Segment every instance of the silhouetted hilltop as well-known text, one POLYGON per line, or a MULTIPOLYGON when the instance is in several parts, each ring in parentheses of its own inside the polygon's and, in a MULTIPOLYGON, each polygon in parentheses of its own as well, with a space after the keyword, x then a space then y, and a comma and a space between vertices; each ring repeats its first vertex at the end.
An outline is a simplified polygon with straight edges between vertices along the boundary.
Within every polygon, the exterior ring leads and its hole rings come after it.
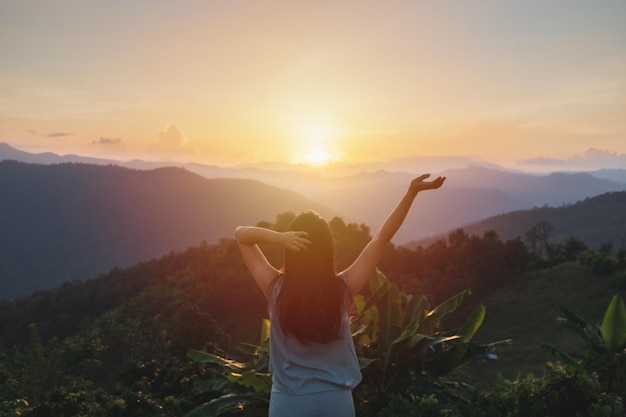
POLYGON ((124 267, 205 241, 212 243, 232 235, 235 225, 254 223, 263 218, 274 219, 278 213, 312 208, 327 216, 329 210, 293 192, 279 189, 253 180, 219 179, 208 180, 181 168, 163 168, 145 171, 133 170, 112 165, 104 166, 81 164, 37 165, 3 160, 0 164, 0 188, 2 192, 0 209, 0 299, 16 297, 39 289, 52 287, 69 280, 89 278, 117 266, 124 267))
MULTIPOLYGON (((471 235, 481 235, 488 231, 493 230, 505 241, 519 236, 523 237, 535 225, 540 222, 549 222, 553 228, 550 238, 553 243, 562 242, 571 236, 575 236, 591 248, 596 249, 605 243, 611 243, 616 250, 622 249, 626 242, 626 191, 607 193, 571 204, 554 207, 545 206, 526 210, 518 210, 490 217, 481 221, 463 226, 464 230, 471 235)), ((445 237, 440 235, 432 238, 413 242, 407 246, 413 247, 419 244, 426 244, 445 237)))

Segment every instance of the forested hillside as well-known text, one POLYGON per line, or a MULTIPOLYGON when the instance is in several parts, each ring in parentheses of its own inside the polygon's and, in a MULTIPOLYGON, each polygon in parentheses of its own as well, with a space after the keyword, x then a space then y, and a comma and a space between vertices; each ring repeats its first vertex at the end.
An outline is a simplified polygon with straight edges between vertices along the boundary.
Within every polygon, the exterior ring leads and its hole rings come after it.
MULTIPOLYGON (((0 303, 0 410, 28 416, 181 416, 197 406, 224 393, 219 389, 203 393, 194 389, 192 383, 220 376, 220 367, 190 362, 185 353, 193 348, 237 359, 247 357, 234 348, 238 342, 258 343, 261 321, 266 315, 265 300, 244 267, 234 240, 225 238, 216 244, 202 244, 124 269, 115 269, 92 280, 69 282, 58 288, 0 303)), ((477 237, 458 229, 439 242, 414 249, 389 245, 379 268, 404 294, 426 295, 431 308, 468 288, 474 292, 464 306, 429 331, 434 339, 463 323, 478 304, 487 306, 486 322, 477 336, 483 344, 511 337, 515 345, 500 354, 501 360, 488 364, 474 360, 456 378, 486 387, 500 370, 507 376, 540 370, 551 355, 535 351, 535 342, 551 342, 568 349, 581 347, 555 330, 559 304, 566 305, 595 321, 602 315, 611 293, 626 295, 626 251, 592 251, 576 238, 565 245, 555 245, 543 255, 534 254, 522 239, 502 240, 493 231, 477 237)), ((367 377, 355 393, 361 415, 403 415, 401 404, 410 405, 409 386, 391 384, 388 392, 376 393, 367 377)), ((333 218, 329 224, 336 238, 339 270, 349 264, 370 237, 369 227, 333 218)), ((287 212, 258 224, 282 231, 295 214, 287 212)), ((441 389, 436 376, 420 380, 431 393, 441 389)), ((431 401, 447 401, 448 407, 468 407, 469 402, 450 403, 452 396, 433 397, 431 401)), ((280 264, 281 252, 268 246, 267 251, 273 263, 280 264)), ((520 407, 507 403, 490 403, 489 407, 520 407)), ((493 414, 478 414, 488 409, 477 408, 475 416, 486 417, 493 414)), ((493 395, 485 394, 479 401, 492 401, 493 395)), ((461 409, 453 416, 469 415, 461 409)))
POLYGON ((40 165, 1 161, 0 166, 0 231, 0 299, 11 298, 58 285, 70 280, 91 278, 116 266, 124 267, 204 242, 215 243, 221 238, 231 236, 236 225, 253 223, 260 218, 272 218, 283 210, 299 211, 311 207, 328 217, 329 210, 292 192, 275 188, 253 180, 207 179, 180 168, 164 168, 147 171, 133 170, 119 167, 80 164, 40 165))
MULTIPOLYGON (((480 235, 490 230, 494 231, 501 237, 508 240, 517 237, 524 237, 527 233, 532 231, 533 227, 540 222, 549 223, 550 229, 546 238, 552 243, 562 243, 572 236, 576 237, 592 248, 598 249, 604 244, 609 244, 617 250, 626 247, 626 191, 623 192, 612 192, 557 207, 538 207, 526 210, 518 210, 490 217, 481 221, 463 226, 464 230, 471 234, 480 235)), ((445 237, 445 235, 441 235, 428 239, 407 245, 413 247, 419 244, 426 244, 445 237)))

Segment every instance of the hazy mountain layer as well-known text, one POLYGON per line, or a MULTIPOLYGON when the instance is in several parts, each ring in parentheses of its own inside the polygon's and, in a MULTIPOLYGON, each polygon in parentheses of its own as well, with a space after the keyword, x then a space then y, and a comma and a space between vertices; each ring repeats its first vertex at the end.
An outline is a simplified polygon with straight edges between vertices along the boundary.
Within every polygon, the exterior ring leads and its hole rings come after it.
POLYGON ((254 224, 261 220, 274 220, 279 213, 312 208, 329 217, 329 210, 291 191, 283 190, 252 180, 217 179, 209 180, 180 168, 164 168, 148 171, 132 170, 115 166, 101 166, 81 164, 37 165, 3 161, 0 165, 0 231, 0 299, 13 297, 57 285, 68 280, 89 278, 117 266, 123 267, 160 256, 174 250, 181 250, 204 241, 212 243, 231 235, 238 224, 254 224))
MULTIPOLYGON (((328 170, 326 175, 314 170, 287 166, 227 168, 188 163, 184 168, 155 168, 164 163, 133 161, 122 164, 133 169, 122 168, 111 161, 53 154, 31 154, 0 143, 0 181, 2 199, 0 203, 0 299, 9 298, 78 278, 89 278, 116 266, 125 266, 204 241, 213 242, 230 235, 237 224, 274 220, 277 214, 309 208, 316 209, 329 219, 333 215, 342 216, 346 222, 364 223, 375 231, 393 208, 416 172, 371 171, 350 174, 337 168, 328 170), (21 164, 7 160, 22 160, 45 165, 21 164), (66 161, 85 161, 90 164, 57 164, 66 161)), ((555 206, 566 206, 604 193, 626 190, 626 183, 619 181, 626 170, 599 171, 595 173, 556 173, 543 175, 509 172, 488 167, 471 166, 432 172, 449 178, 441 190, 420 195, 406 221, 394 239, 396 244, 438 237, 460 226, 478 234, 493 228, 505 239, 523 234, 539 221, 548 220, 555 224, 555 237, 560 239, 572 234, 580 235, 592 247, 611 240, 618 248, 624 237, 619 221, 605 213, 581 211, 576 221, 566 221, 569 211, 549 210, 555 206)))

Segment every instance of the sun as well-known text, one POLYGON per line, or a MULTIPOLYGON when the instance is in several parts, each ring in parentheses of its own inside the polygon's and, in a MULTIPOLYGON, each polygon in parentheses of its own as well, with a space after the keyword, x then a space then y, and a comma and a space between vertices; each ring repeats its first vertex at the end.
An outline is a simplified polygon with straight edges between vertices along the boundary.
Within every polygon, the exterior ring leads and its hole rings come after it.
POLYGON ((318 166, 326 165, 334 160, 332 154, 320 148, 315 148, 308 152, 305 157, 305 162, 311 165, 318 166))
POLYGON ((338 134, 335 127, 330 124, 324 123, 314 123, 299 126, 295 131, 294 140, 295 145, 294 154, 292 161, 298 164, 304 164, 319 167, 321 167, 337 161, 339 153, 337 149, 338 138, 338 134))

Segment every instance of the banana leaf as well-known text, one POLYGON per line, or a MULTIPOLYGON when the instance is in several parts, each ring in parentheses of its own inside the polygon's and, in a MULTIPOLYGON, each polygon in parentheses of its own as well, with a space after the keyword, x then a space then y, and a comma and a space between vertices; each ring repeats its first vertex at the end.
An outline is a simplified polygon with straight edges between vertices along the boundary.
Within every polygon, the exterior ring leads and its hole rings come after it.
POLYGON ((626 308, 622 299, 615 293, 607 309, 601 324, 600 329, 605 345, 609 352, 613 352, 623 347, 626 342, 626 308))
POLYGON ((427 314, 425 318, 425 322, 429 323, 436 323, 440 321, 444 316, 454 311, 458 306, 462 304, 466 297, 470 295, 471 291, 467 289, 450 298, 439 305, 432 310, 427 314))
POLYGON ((419 328, 424 316, 422 311, 416 315, 402 331, 398 337, 392 341, 392 344, 397 344, 415 335, 419 328))
POLYGON ((231 371, 242 370, 247 366, 240 362, 234 360, 230 360, 216 355, 201 351, 193 349, 189 349, 187 355, 191 359, 196 362, 203 363, 210 363, 220 365, 226 367, 231 371))
POLYGON ((579 370, 581 369, 580 366, 579 361, 575 358, 567 353, 562 351, 555 347, 549 344, 541 342, 538 342, 537 345, 540 349, 558 358, 564 363, 572 366, 579 370))
POLYGON ((212 379, 210 380, 198 381, 194 383, 194 390, 200 392, 204 393, 209 392, 227 392, 232 389, 236 389, 232 382, 226 379, 212 379))
POLYGON ((256 392, 265 392, 269 393, 271 389, 272 384, 271 379, 271 373, 266 373, 258 372, 254 369, 250 369, 245 372, 241 373, 232 373, 226 377, 227 379, 238 384, 247 388, 252 388, 256 392))
POLYGON ((479 305, 474 311, 463 326, 459 331, 458 334, 463 342, 469 342, 473 337, 482 324, 486 314, 486 309, 483 305, 479 305))
POLYGON ((591 348, 597 351, 602 351, 606 349, 606 345, 597 326, 593 325, 581 317, 570 310, 560 305, 560 309, 564 316, 564 320, 559 321, 568 328, 578 334, 589 343, 591 348))

